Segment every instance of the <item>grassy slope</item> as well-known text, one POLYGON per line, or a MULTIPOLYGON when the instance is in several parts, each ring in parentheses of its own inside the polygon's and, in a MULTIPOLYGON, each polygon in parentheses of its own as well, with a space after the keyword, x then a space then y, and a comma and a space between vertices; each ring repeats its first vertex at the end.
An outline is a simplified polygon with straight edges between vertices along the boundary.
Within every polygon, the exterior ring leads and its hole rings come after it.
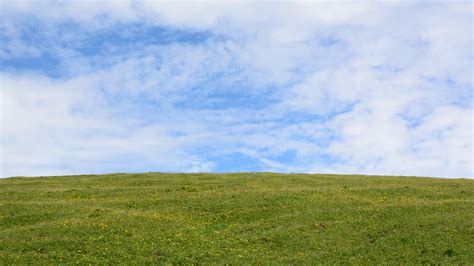
POLYGON ((313 262, 374 264, 383 262, 396 263, 474 263, 474 180, 456 180, 421 178, 319 175, 287 175, 260 173, 224 174, 142 174, 0 179, 0 264, 26 262, 42 263, 55 262, 124 262, 221 263, 309 263, 313 262))

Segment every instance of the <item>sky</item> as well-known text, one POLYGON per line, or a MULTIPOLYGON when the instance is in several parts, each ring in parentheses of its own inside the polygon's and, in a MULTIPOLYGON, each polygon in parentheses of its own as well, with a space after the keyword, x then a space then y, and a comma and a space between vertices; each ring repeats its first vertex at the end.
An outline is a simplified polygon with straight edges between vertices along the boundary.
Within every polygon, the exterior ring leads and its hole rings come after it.
POLYGON ((473 85, 473 3, 469 1, 307 1, 274 1, 210 2, 112 0, 108 1, 0 0, 0 106, 1 116, 0 177, 112 173, 121 172, 239 172, 246 171, 394 175, 474 178, 473 169, 473 85))

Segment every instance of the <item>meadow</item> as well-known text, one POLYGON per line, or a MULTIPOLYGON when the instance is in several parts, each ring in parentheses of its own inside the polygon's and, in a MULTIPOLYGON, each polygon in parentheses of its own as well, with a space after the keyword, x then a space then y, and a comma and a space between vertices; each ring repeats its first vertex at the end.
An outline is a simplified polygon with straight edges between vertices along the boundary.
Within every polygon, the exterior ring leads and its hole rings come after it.
POLYGON ((146 173, 47 177, 20 177, 0 179, 0 264, 145 264, 371 264, 474 264, 474 180, 409 177, 251 173, 221 174, 189 174, 146 173))

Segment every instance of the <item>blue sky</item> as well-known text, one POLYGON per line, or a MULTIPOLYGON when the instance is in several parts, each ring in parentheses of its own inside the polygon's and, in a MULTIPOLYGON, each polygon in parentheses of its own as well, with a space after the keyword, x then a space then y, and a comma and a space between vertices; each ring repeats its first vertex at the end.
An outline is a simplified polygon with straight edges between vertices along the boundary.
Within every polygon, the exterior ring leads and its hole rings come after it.
POLYGON ((1 177, 122 172, 214 172, 257 171, 435 176, 473 178, 473 74, 472 5, 471 1, 421 2, 391 1, 387 2, 356 1, 352 2, 235 2, 231 3, 127 1, 0 1, 1 177))

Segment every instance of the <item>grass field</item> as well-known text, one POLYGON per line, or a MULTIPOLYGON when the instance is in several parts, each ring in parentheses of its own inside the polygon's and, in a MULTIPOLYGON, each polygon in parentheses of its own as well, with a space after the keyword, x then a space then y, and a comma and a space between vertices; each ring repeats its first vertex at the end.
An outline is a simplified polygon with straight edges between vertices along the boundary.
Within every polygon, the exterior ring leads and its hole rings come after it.
POLYGON ((316 263, 333 264, 430 263, 474 265, 474 180, 400 177, 286 174, 256 173, 222 174, 172 174, 148 173, 28 178, 12 178, 0 180, 0 264, 97 263, 127 263, 242 264, 307 264, 316 263))

